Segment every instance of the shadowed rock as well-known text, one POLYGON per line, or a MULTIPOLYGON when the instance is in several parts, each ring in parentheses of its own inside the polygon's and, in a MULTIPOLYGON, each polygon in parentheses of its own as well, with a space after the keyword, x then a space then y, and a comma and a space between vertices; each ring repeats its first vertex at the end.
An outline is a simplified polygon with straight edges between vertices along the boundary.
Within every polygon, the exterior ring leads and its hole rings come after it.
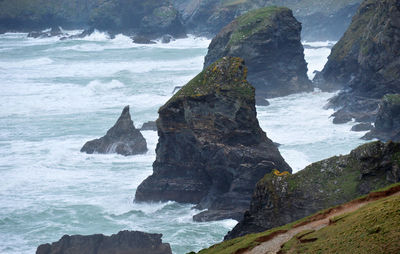
POLYGON ((135 129, 134 125, 129 112, 129 106, 125 106, 121 115, 114 126, 108 131, 106 135, 99 139, 89 141, 82 147, 81 152, 85 152, 89 154, 98 153, 116 153, 127 156, 130 155, 141 154, 147 152, 147 145, 146 141, 142 135, 139 130, 135 129))
POLYGON ((313 214, 318 211, 344 203, 375 190, 400 181, 400 144, 391 142, 386 143, 378 142, 373 142, 359 146, 348 155, 337 156, 311 164, 295 174, 281 176, 271 173, 258 182, 253 195, 249 211, 245 213, 244 217, 224 239, 230 239, 252 233, 262 232, 275 227, 281 226, 313 214))
POLYGON ((179 202, 197 204, 198 209, 209 209, 197 216, 193 219, 201 221, 231 218, 240 219, 244 211, 248 206, 255 184, 265 174, 275 168, 292 171, 286 163, 273 143, 260 128, 256 115, 254 89, 246 80, 247 69, 242 59, 233 57, 227 57, 219 60, 207 68, 182 88, 163 106, 159 110, 159 117, 157 121, 159 140, 156 150, 156 160, 153 165, 153 174, 140 184, 136 193, 135 201, 162 201, 173 200, 179 202))
POLYGON ((36 254, 172 254, 169 243, 162 243, 161 234, 150 234, 137 231, 122 231, 117 234, 106 236, 99 234, 85 236, 79 235, 65 235, 58 241, 51 244, 46 244, 40 245, 37 249, 36 254))
POLYGON ((300 37, 301 29, 301 24, 294 18, 291 10, 283 7, 268 7, 249 12, 239 17, 222 29, 220 33, 214 38, 210 44, 208 52, 205 58, 204 67, 208 66, 218 59, 225 56, 231 56, 240 57, 244 59, 248 68, 248 80, 256 89, 256 103, 260 103, 267 104, 261 98, 273 98, 301 92, 310 92, 314 89, 311 82, 307 76, 307 63, 305 62, 303 48, 300 37))

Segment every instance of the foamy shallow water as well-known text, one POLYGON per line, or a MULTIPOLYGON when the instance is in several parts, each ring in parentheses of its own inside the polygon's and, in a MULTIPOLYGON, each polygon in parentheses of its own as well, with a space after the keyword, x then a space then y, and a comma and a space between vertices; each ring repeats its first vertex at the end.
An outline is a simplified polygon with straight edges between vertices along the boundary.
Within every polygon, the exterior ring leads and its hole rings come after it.
MULTIPOLYGON (((222 240, 224 235, 237 223, 233 220, 205 223, 194 223, 191 216, 197 212, 189 205, 172 202, 136 204, 132 202, 137 187, 141 181, 151 174, 157 140, 157 132, 143 131, 149 147, 148 154, 129 157, 114 155, 87 155, 79 152, 82 145, 88 140, 102 136, 114 123, 125 105, 130 105, 132 117, 137 127, 144 122, 156 119, 158 108, 169 99, 175 86, 181 86, 191 79, 202 69, 203 59, 210 41, 203 38, 190 37, 167 44, 135 45, 127 37, 119 35, 111 41, 105 34, 96 33, 84 39, 60 41, 56 38, 40 39, 26 38, 26 34, 0 34, 0 171, 2 175, 0 182, 0 253, 33 253, 39 244, 55 241, 65 234, 88 234, 101 233, 110 235, 124 229, 161 233, 165 242, 171 243, 174 253, 186 253, 192 250, 198 250, 222 240)), ((280 150, 285 158, 296 171, 311 162, 341 153, 346 153, 360 143, 359 134, 349 131, 350 125, 333 126, 329 117, 331 111, 321 109, 332 94, 320 93, 295 95, 271 100, 271 106, 257 108, 261 126, 270 138, 281 144, 280 150)), ((314 69, 322 68, 329 51, 326 47, 306 52, 306 57, 314 69)))

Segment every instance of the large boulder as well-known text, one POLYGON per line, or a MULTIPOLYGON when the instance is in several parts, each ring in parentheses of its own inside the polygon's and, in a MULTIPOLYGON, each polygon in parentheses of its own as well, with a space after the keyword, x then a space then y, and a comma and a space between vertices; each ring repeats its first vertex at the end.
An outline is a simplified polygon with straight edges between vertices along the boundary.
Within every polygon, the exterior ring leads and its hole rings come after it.
POLYGON ((109 153, 117 153, 126 156, 130 155, 141 154, 147 152, 147 145, 146 141, 140 132, 140 131, 135 128, 129 112, 129 106, 126 106, 123 110, 121 115, 115 124, 111 129, 107 131, 106 135, 100 138, 95 140, 89 141, 82 147, 81 152, 85 152, 89 154, 98 153, 104 154, 109 153))
POLYGON ((269 98, 283 96, 300 92, 309 92, 313 90, 312 82, 307 78, 307 64, 304 58, 304 50, 300 40, 301 24, 294 18, 290 9, 283 7, 265 7, 248 13, 239 17, 223 29, 212 41, 205 59, 204 67, 207 67, 218 59, 224 56, 233 56, 240 57, 244 59, 249 70, 248 75, 248 80, 256 89, 257 98, 269 98))
POLYGON ((260 128, 256 115, 254 89, 246 80, 247 68, 241 58, 226 57, 217 61, 199 74, 181 89, 163 106, 159 110, 159 117, 157 121, 159 140, 156 150, 156 160, 153 165, 153 174, 141 183, 137 189, 135 201, 164 201, 171 200, 179 202, 197 204, 198 209, 208 209, 208 211, 195 216, 196 220, 203 221, 229 218, 240 219, 244 211, 248 207, 253 189, 257 181, 273 169, 292 171, 286 163, 273 143, 260 128))
POLYGON ((400 94, 387 94, 383 99, 379 106, 379 110, 377 116, 374 127, 371 131, 364 136, 365 140, 366 139, 378 138, 380 140, 387 141, 391 140, 393 141, 400 142, 400 94))
POLYGON ((324 91, 330 91, 342 89, 339 95, 333 98, 330 102, 330 106, 338 110, 334 116, 349 121, 354 118, 358 121, 374 121, 378 108, 378 104, 384 95, 390 93, 400 93, 400 0, 384 0, 380 1, 372 0, 365 0, 361 5, 353 19, 349 28, 341 39, 333 48, 327 63, 321 73, 316 76, 317 85, 324 91))
POLYGON ((172 253, 169 243, 162 243, 161 234, 150 234, 137 231, 120 231, 119 233, 110 236, 106 236, 99 234, 85 236, 79 235, 65 235, 58 241, 51 244, 46 244, 40 245, 37 249, 36 254, 105 254, 172 254, 172 253))
POLYGON ((400 181, 400 144, 390 142, 386 144, 378 141, 359 146, 348 155, 334 157, 314 163, 294 175, 268 174, 258 182, 251 202, 250 209, 244 217, 225 238, 230 239, 250 233, 260 232, 292 222, 320 211, 352 200, 371 191, 400 181))

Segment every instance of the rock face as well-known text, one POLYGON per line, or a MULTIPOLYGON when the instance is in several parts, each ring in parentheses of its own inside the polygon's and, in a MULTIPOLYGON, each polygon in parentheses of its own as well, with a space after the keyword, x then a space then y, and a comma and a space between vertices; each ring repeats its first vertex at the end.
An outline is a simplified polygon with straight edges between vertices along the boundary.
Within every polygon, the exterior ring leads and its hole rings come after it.
POLYGON ((162 243, 161 234, 150 234, 137 231, 122 231, 117 234, 106 236, 99 234, 86 236, 76 235, 71 236, 65 235, 57 242, 50 244, 46 244, 40 245, 37 249, 36 254, 95 254, 168 254, 172 254, 172 253, 169 243, 162 243))
POLYGON ((321 210, 350 201, 375 189, 400 181, 400 144, 390 142, 385 144, 378 141, 363 145, 353 150, 349 155, 333 157, 310 165, 301 171, 292 175, 278 176, 274 174, 267 174, 262 180, 258 182, 252 199, 249 211, 245 213, 244 218, 224 239, 230 239, 250 233, 260 232, 295 221, 321 210))
POLYGON ((387 141, 391 140, 393 141, 400 142, 400 94, 387 94, 383 99, 379 106, 379 109, 375 123, 375 127, 368 133, 363 137, 366 139, 378 138, 380 140, 387 141))
POLYGON ((89 154, 98 153, 117 153, 125 156, 139 154, 147 152, 147 145, 146 141, 142 135, 139 130, 135 129, 134 125, 129 112, 129 106, 125 106, 121 115, 114 126, 109 130, 108 130, 106 135, 99 139, 89 141, 82 147, 81 152, 85 152, 89 154))
POLYGON ((343 35, 351 21, 351 19, 362 0, 348 0, 344 1, 328 0, 321 1, 317 0, 300 1, 296 0, 287 0, 283 1, 277 0, 245 0, 241 1, 223 0, 172 0, 175 7, 181 14, 184 25, 190 33, 205 35, 213 37, 217 33, 234 19, 248 11, 264 7, 273 6, 284 6, 292 9, 297 19, 303 24, 302 39, 312 41, 332 40, 337 41, 343 35))
POLYGON ((256 89, 257 98, 269 98, 283 96, 295 93, 312 91, 313 87, 307 76, 307 64, 304 58, 303 47, 300 40, 301 25, 293 16, 291 10, 283 7, 268 7, 249 12, 236 19, 222 30, 212 41, 205 59, 205 69, 216 60, 224 56, 236 56, 244 59, 249 69, 248 80, 256 89))
POLYGON ((156 150, 156 160, 153 165, 153 174, 140 184, 136 193, 135 201, 162 201, 173 200, 179 202, 197 204, 199 209, 208 209, 208 211, 194 217, 197 220, 203 221, 229 218, 240 219, 244 211, 248 207, 253 189, 257 181, 265 174, 276 168, 291 171, 290 167, 286 163, 273 143, 260 128, 256 115, 254 89, 246 80, 247 69, 242 58, 225 57, 212 64, 181 89, 163 106, 159 110, 159 117, 157 121, 159 140, 156 150))
POLYGON ((396 0, 384 0, 380 1, 370 0, 365 0, 361 5, 353 19, 351 25, 342 38, 333 48, 328 61, 323 70, 316 78, 319 87, 325 91, 330 91, 339 89, 343 89, 341 93, 330 101, 330 106, 338 110, 334 116, 343 119, 338 122, 346 122, 354 118, 358 121, 374 121, 378 108, 379 102, 386 93, 400 93, 400 1, 396 0))
POLYGON ((180 16, 169 0, 162 1, 156 0, 148 0, 144 1, 138 0, 63 0, 56 1, 50 0, 15 0, 13 1, 0 1, 0 27, 8 30, 27 31, 44 29, 54 26, 61 26, 65 28, 78 29, 91 27, 102 31, 106 31, 110 34, 123 33, 129 35, 133 33, 139 33, 152 39, 154 37, 160 37, 164 34, 169 34, 178 38, 185 36, 185 31, 180 20, 180 16))

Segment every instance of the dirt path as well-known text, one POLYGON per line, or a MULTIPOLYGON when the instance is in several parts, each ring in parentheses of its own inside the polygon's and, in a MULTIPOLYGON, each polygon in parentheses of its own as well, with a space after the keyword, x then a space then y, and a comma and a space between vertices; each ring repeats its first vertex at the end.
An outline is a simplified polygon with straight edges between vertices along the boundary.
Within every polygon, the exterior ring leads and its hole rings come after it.
POLYGON ((308 230, 313 230, 317 231, 329 225, 330 219, 336 216, 355 211, 367 204, 378 199, 388 196, 393 195, 400 195, 400 192, 396 191, 398 192, 387 195, 382 195, 382 197, 375 197, 367 198, 363 200, 356 202, 351 202, 338 207, 333 209, 326 213, 320 216, 317 215, 315 220, 295 227, 285 232, 276 235, 252 249, 244 252, 244 253, 249 254, 271 254, 276 253, 280 250, 282 245, 291 239, 297 234, 303 231, 308 230))

